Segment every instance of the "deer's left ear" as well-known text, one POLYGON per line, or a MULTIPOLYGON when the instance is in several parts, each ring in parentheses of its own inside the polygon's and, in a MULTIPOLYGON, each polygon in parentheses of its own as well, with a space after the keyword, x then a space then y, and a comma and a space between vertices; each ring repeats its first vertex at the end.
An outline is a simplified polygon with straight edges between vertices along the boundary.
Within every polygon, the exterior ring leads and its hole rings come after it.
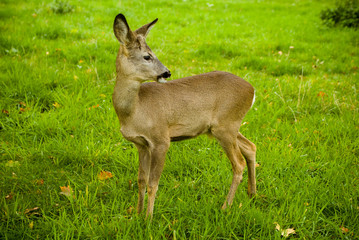
POLYGON ((158 18, 155 19, 155 20, 137 29, 135 32, 137 35, 142 35, 146 38, 147 35, 153 26, 158 20, 158 18))

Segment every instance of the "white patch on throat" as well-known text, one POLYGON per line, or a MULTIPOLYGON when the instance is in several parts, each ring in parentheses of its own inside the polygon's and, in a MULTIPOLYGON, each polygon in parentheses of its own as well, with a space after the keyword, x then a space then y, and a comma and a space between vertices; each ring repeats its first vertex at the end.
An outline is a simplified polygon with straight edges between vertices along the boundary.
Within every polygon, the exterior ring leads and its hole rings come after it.
POLYGON ((163 78, 159 78, 158 81, 160 83, 166 83, 167 81, 163 78))

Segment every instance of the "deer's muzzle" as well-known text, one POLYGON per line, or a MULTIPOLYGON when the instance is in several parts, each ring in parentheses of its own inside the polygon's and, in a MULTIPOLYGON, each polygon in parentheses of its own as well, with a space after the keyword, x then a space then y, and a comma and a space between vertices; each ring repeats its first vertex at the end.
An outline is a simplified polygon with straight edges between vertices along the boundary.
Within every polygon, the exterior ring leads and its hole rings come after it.
POLYGON ((171 75, 170 71, 169 70, 163 73, 157 77, 157 81, 160 83, 164 83, 166 82, 165 78, 169 78, 171 75))

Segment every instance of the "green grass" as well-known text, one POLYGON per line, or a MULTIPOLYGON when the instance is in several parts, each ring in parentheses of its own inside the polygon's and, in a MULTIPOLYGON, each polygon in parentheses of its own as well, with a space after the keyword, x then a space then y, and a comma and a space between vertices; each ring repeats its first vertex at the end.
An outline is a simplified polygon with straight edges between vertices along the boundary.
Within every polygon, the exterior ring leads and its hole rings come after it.
POLYGON ((275 230, 275 221, 284 229, 293 227, 297 233, 290 238, 307 239, 359 239, 359 100, 358 96, 359 32, 352 29, 325 27, 320 20, 320 11, 334 5, 334 1, 307 0, 239 1, 70 1, 70 6, 62 1, 15 1, 7 0, 0 3, 0 184, 0 239, 264 239, 281 239, 281 233, 275 230), (113 18, 120 12, 124 13, 133 29, 158 17, 159 21, 151 31, 147 41, 160 60, 171 70, 173 79, 215 70, 228 71, 245 78, 256 88, 256 103, 246 117, 240 132, 257 144, 257 170, 258 196, 252 201, 246 195, 247 175, 246 171, 231 209, 224 211, 220 209, 231 183, 231 169, 229 161, 215 140, 204 137, 171 144, 156 200, 153 222, 145 221, 143 216, 137 216, 133 210, 137 202, 137 153, 134 146, 122 138, 119 125, 111 100, 115 76, 115 59, 119 45, 112 32, 113 18), (60 187, 70 185, 75 197, 60 195, 60 187), (98 180, 98 174, 103 170, 112 172, 113 177, 104 181, 98 180))

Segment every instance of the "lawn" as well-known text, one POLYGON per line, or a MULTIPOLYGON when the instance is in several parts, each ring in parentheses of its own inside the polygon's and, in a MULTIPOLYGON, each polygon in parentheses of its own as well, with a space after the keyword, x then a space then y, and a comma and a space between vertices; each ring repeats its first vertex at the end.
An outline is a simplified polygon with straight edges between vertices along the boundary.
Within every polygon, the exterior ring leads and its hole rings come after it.
POLYGON ((284 239, 359 239, 359 233, 359 85, 359 31, 351 28, 330 28, 322 24, 319 13, 324 9, 335 6, 335 1, 314 0, 178 1, 151 0, 135 1, 61 1, 24 1, 2 0, 0 7, 0 239, 284 239), (257 196, 252 200, 246 195, 247 171, 230 210, 221 210, 232 180, 231 166, 222 149, 215 140, 204 136, 194 139, 173 143, 168 153, 158 192, 152 222, 136 214, 138 154, 135 147, 122 137, 111 98, 115 81, 115 60, 119 45, 112 31, 113 18, 120 12, 125 15, 133 30, 159 17, 158 21, 149 34, 147 42, 162 63, 170 69, 174 79, 216 70, 231 72, 249 81, 256 88, 256 102, 245 118, 240 132, 257 145, 257 196))

